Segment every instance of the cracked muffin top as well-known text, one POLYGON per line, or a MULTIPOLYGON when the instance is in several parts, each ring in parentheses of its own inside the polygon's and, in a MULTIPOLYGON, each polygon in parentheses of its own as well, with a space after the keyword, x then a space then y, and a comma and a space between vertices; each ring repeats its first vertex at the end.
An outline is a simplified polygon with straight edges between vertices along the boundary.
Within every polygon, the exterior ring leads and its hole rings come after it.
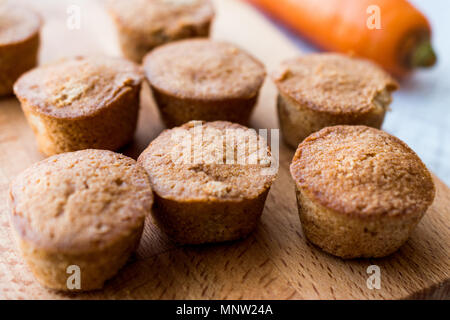
POLYGON ((150 177, 152 188, 159 197, 177 201, 239 201, 245 199, 254 199, 269 188, 276 176, 275 164, 271 166, 273 160, 268 146, 264 139, 253 130, 243 126, 223 121, 210 122, 192 121, 182 126, 164 131, 159 137, 154 140, 138 159, 138 163, 145 168, 150 177))
POLYGON ((387 108, 392 99, 390 93, 398 88, 396 81, 380 68, 370 61, 348 57, 344 55, 329 53, 314 54, 304 55, 294 59, 284 61, 279 68, 272 76, 280 92, 303 106, 315 110, 334 114, 365 113, 380 108, 387 108))
POLYGON ((124 28, 136 33, 146 35, 156 33, 167 34, 165 35, 177 34, 182 27, 199 24, 206 23, 214 17, 214 10, 210 0, 130 0, 126 1, 120 0, 108 0, 107 5, 109 11, 117 22, 124 28))
POLYGON ((125 59, 96 56, 94 57, 78 57, 60 60, 60 61, 39 67, 28 72, 21 76, 14 86, 14 92, 22 102, 30 105, 37 112, 57 118, 77 118, 92 115, 109 105, 124 94, 142 83, 143 73, 138 65, 125 59))
POLYGON ((148 177, 144 170, 138 166, 133 159, 110 151, 88 149, 81 151, 53 156, 35 164, 23 172, 12 182, 10 190, 12 223, 21 237, 33 243, 39 247, 51 250, 77 252, 110 245, 131 232, 136 232, 143 222, 152 205, 153 197, 148 177))
POLYGON ((39 32, 41 21, 39 16, 33 11, 23 7, 8 4, 4 5, 0 4, 0 46, 21 42, 29 38, 39 32))
POLYGON ((394 216, 411 212, 425 212, 434 199, 435 189, 431 175, 417 155, 401 140, 380 130, 363 126, 335 126, 325 128, 311 135, 300 144, 295 154, 290 168, 291 174, 298 187, 325 207, 342 213, 365 217, 379 215, 394 216))
POLYGON ((257 94, 265 78, 265 68, 261 63, 243 50, 232 44, 203 39, 186 40, 170 43, 157 48, 147 55, 144 60, 144 68, 147 78, 152 86, 165 93, 181 98, 205 100, 216 100, 238 98, 252 98, 257 94))

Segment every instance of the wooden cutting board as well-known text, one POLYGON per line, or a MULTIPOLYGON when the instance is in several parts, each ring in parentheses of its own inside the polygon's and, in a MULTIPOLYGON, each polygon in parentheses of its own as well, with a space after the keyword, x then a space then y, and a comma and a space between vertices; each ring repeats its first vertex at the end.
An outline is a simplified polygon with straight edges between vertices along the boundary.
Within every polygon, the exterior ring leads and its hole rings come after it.
MULTIPOLYGON (((19 172, 44 157, 37 151, 33 135, 26 123, 16 98, 0 99, 0 298, 5 299, 202 299, 388 299, 411 298, 450 298, 450 189, 435 177, 437 189, 436 200, 407 243, 396 253, 386 258, 344 261, 327 254, 307 243, 303 234, 297 212, 293 185, 287 168, 294 152, 281 145, 279 177, 271 189, 261 221, 256 231, 247 239, 236 242, 214 245, 177 247, 155 228, 149 218, 138 252, 117 276, 108 282, 103 290, 79 295, 62 294, 46 290, 37 283, 14 249, 8 222, 7 194, 8 184, 19 172), (374 264, 379 265, 381 272, 381 290, 367 288, 367 267, 374 264)), ((21 0, 41 12, 46 22, 42 34, 41 64, 68 55, 100 53, 120 55, 114 30, 100 3, 91 0, 79 1, 45 0, 35 1, 21 0), (80 30, 69 30, 66 25, 68 3, 80 5, 82 15, 80 30)), ((299 52, 262 15, 246 5, 234 0, 217 0, 215 4, 218 12, 213 34, 214 38, 232 41, 247 49, 263 61, 271 71, 282 59, 294 56, 299 52)), ((142 95, 142 108, 138 132, 134 143, 122 152, 135 158, 163 129, 148 89, 144 88, 142 95)), ((276 88, 267 80, 251 125, 256 128, 276 128, 275 100, 276 88)))

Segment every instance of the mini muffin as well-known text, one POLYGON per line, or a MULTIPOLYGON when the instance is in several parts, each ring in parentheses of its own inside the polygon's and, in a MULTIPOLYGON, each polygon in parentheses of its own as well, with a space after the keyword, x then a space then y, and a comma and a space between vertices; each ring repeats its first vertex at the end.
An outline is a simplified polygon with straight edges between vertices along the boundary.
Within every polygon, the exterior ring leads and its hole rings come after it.
POLYGON ((313 243, 329 253, 343 258, 372 257, 383 257, 396 251, 408 238, 433 201, 435 194, 435 188, 431 175, 420 159, 404 142, 380 130, 364 126, 336 126, 325 128, 311 135, 300 144, 293 159, 290 170, 296 185, 298 208, 304 234, 313 243))
POLYGON ((221 121, 208 123, 196 121, 192 121, 180 127, 165 131, 156 139, 149 146, 139 157, 138 162, 148 172, 155 197, 155 205, 152 212, 159 227, 175 241, 184 244, 196 244, 227 241, 245 237, 254 229, 263 210, 265 201, 271 185, 276 175, 269 149, 265 141, 253 130, 240 125, 221 121))
POLYGON ((158 46, 172 41, 189 38, 202 37, 208 37, 212 20, 214 16, 214 11, 210 0, 130 0, 126 1, 120 0, 109 0, 107 3, 108 10, 114 21, 118 30, 119 41, 123 52, 126 57, 136 62, 141 62, 146 53, 158 46))
POLYGON ((13 5, 5 4, 0 4, 0 96, 8 95, 13 93, 13 85, 20 75, 36 66, 37 62, 39 43, 40 41, 39 32, 41 24, 40 17, 32 11, 26 8, 13 5))
POLYGON ((196 40, 185 40, 162 46, 149 54, 144 60, 144 67, 147 78, 153 90, 154 97, 160 111, 163 120, 168 127, 179 126, 191 120, 203 120, 207 121, 222 120, 239 123, 244 125, 248 124, 251 113, 257 101, 258 95, 265 77, 265 70, 263 65, 256 59, 232 44, 202 39, 196 40))
POLYGON ((68 290, 67 281, 70 276, 67 272, 68 267, 74 265, 80 267, 81 291, 101 288, 106 280, 114 276, 126 262, 139 243, 146 215, 151 207, 153 199, 152 192, 147 174, 133 159, 108 151, 92 149, 57 155, 35 164, 20 174, 12 183, 10 190, 10 222, 19 248, 27 264, 39 282, 48 288, 60 290, 68 290))
POLYGON ((140 90, 143 78, 143 73, 138 65, 123 59, 103 57, 78 57, 59 61, 33 70, 23 75, 14 85, 14 92, 19 99, 26 117, 36 136, 39 148, 44 154, 48 155, 91 148, 101 149, 116 150, 132 140, 135 132, 138 114, 140 97, 140 90))
POLYGON ((364 125, 377 128, 381 128, 386 112, 391 101, 391 92, 397 89, 397 83, 386 73, 371 62, 336 54, 322 54, 305 55, 283 62, 280 68, 274 73, 273 77, 279 91, 277 106, 281 131, 285 142, 292 147, 296 148, 300 142, 312 133, 325 127, 342 124, 355 125, 364 125))

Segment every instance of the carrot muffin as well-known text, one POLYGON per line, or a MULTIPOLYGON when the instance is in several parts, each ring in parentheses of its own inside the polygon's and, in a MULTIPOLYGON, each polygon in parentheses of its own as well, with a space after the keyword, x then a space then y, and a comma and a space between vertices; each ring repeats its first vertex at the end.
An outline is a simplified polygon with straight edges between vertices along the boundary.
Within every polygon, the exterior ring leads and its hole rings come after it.
POLYGON ((140 97, 140 90, 143 77, 140 67, 124 59, 104 57, 77 57, 59 61, 33 70, 22 76, 14 85, 14 92, 21 102, 24 113, 37 138, 39 149, 47 155, 90 148, 116 150, 131 141, 135 132, 138 114, 140 97))
POLYGON ((285 142, 296 149, 298 144, 309 135, 325 127, 342 124, 357 125, 364 125, 381 129, 385 114, 391 101, 391 92, 397 89, 397 83, 386 73, 371 62, 336 54, 323 53, 317 54, 304 55, 298 58, 283 62, 280 68, 272 75, 279 91, 278 102, 278 112, 281 131, 285 142))
POLYGON ((107 3, 108 10, 114 21, 118 29, 119 41, 123 52, 126 57, 137 62, 141 62, 146 53, 158 46, 172 41, 189 38, 200 37, 206 37, 209 35, 210 27, 214 15, 214 11, 210 0, 130 0, 126 1, 120 0, 109 0, 107 3))
POLYGON ((144 225, 145 216, 151 207, 153 198, 147 174, 133 159, 108 151, 91 149, 53 156, 35 164, 20 174, 13 182, 10 188, 11 225, 19 248, 27 264, 39 282, 48 288, 60 290, 68 290, 67 281, 70 275, 67 271, 69 266, 80 267, 81 291, 101 288, 106 280, 114 276, 126 262, 131 254, 138 246, 144 225))
POLYGON ((327 252, 343 258, 372 257, 383 257, 396 251, 408 238, 433 201, 435 194, 435 188, 431 175, 420 159, 404 142, 380 130, 364 126, 337 126, 325 128, 311 135, 300 144, 293 159, 290 169, 292 177, 295 181, 300 219, 306 237, 313 243, 327 252))
POLYGON ((191 120, 203 120, 208 121, 225 120, 247 125, 265 77, 265 70, 263 65, 256 59, 232 44, 202 39, 197 40, 185 40, 162 46, 150 53, 144 60, 144 67, 147 78, 153 90, 154 97, 159 108, 163 120, 168 127, 179 126, 191 120))
POLYGON ((159 227, 178 243, 189 244, 196 244, 234 240, 247 236, 255 227, 263 210, 265 201, 271 185, 277 173, 267 144, 254 130, 228 122, 207 122, 192 121, 180 127, 165 131, 156 139, 149 146, 139 157, 138 162, 148 172, 155 197, 155 205, 152 212, 159 227))
POLYGON ((0 96, 8 95, 13 93, 13 84, 19 77, 23 73, 36 66, 40 39, 39 32, 41 24, 40 17, 34 12, 26 8, 13 5, 0 3, 0 96))

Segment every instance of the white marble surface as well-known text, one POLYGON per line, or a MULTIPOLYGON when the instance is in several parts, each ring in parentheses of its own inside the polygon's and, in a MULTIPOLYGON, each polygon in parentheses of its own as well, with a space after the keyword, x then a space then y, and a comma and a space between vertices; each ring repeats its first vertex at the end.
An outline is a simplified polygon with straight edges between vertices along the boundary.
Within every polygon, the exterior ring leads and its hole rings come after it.
MULTIPOLYGON (((433 69, 418 71, 409 79, 401 83, 401 89, 394 94, 394 100, 391 106, 392 111, 387 114, 383 129, 397 136, 407 143, 412 149, 416 151, 429 168, 448 185, 450 185, 450 0, 411 0, 430 20, 433 30, 433 43, 439 59, 438 64, 433 69)), ((289 31, 280 27, 303 51, 308 52, 318 50, 289 31)))

